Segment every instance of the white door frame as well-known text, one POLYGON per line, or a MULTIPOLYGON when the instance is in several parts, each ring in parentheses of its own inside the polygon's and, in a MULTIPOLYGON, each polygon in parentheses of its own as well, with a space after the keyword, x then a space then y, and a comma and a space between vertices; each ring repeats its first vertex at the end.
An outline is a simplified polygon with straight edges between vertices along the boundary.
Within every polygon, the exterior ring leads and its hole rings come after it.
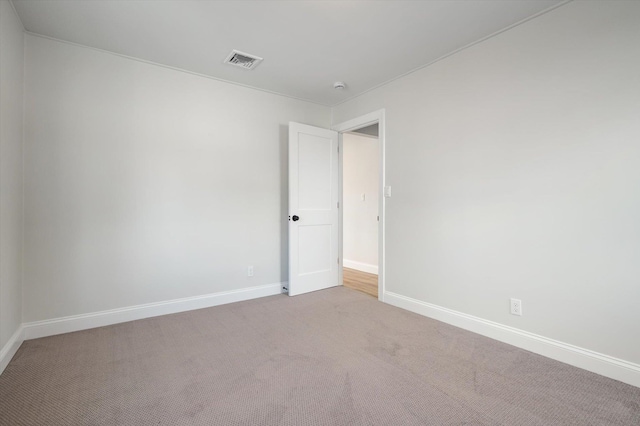
MULTIPOLYGON (((384 194, 385 180, 385 110, 381 109, 359 117, 332 126, 332 130, 337 131, 339 135, 338 141, 339 147, 339 195, 340 203, 339 226, 339 254, 341 266, 344 262, 343 253, 343 154, 343 133, 348 132, 377 123, 379 126, 378 136, 379 142, 379 182, 378 189, 379 203, 378 242, 378 300, 384 302, 385 288, 385 200, 384 194)), ((343 273, 342 268, 339 268, 339 283, 343 285, 343 273)))

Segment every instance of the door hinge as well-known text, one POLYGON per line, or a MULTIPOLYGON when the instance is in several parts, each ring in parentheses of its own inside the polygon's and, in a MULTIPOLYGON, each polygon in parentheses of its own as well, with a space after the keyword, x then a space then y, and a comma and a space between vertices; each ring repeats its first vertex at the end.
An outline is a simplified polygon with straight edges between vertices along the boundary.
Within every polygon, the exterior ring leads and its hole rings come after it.
POLYGON ((339 144, 337 147, 337 151, 339 154, 339 144))
POLYGON ((340 264, 339 259, 338 257, 337 262, 339 264, 340 264))
POLYGON ((337 208, 341 207, 340 206, 338 201, 337 204, 337 208))

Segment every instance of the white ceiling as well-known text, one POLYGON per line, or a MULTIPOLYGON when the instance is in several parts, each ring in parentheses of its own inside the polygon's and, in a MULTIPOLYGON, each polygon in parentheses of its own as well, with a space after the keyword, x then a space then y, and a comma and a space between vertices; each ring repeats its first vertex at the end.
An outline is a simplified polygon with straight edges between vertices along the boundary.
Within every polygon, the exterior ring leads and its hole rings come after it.
POLYGON ((112 52, 326 105, 334 105, 434 61, 443 56, 559 4, 561 0, 333 1, 296 1, 114 0, 12 0, 26 29, 31 32, 112 52), (233 48, 262 57, 263 61, 253 72, 221 63, 233 48), (343 81, 348 85, 345 91, 333 90, 334 81, 343 81))

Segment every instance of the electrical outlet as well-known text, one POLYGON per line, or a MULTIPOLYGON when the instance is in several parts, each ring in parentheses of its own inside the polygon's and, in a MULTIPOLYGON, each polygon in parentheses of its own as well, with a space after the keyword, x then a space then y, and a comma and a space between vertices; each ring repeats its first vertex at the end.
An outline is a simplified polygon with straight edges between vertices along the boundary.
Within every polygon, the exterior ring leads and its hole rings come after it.
POLYGON ((511 298, 510 301, 510 310, 511 314, 515 315, 522 316, 522 301, 518 299, 511 298))
POLYGON ((252 266, 248 266, 247 271, 247 276, 249 277, 253 277, 254 275, 254 267, 252 266))

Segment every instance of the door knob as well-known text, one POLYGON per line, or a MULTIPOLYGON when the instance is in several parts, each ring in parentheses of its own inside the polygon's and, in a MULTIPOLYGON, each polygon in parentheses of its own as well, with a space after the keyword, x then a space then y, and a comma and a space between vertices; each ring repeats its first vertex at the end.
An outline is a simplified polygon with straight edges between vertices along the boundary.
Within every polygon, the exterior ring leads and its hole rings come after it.
POLYGON ((297 221, 299 220, 299 216, 295 215, 293 215, 292 218, 293 221, 297 221))

